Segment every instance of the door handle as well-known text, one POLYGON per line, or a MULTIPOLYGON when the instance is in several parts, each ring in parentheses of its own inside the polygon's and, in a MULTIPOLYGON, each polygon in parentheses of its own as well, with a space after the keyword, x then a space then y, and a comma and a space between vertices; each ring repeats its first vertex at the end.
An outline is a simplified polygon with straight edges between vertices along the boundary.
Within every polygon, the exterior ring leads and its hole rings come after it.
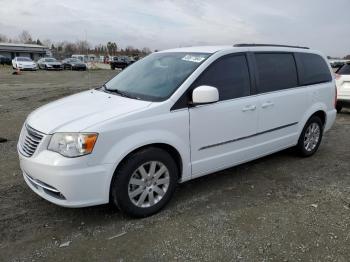
POLYGON ((262 108, 266 108, 270 107, 274 105, 275 104, 269 101, 267 102, 266 102, 262 104, 262 108))
POLYGON ((254 111, 256 108, 256 106, 254 105, 247 105, 249 106, 245 106, 242 110, 244 112, 250 111, 254 111))

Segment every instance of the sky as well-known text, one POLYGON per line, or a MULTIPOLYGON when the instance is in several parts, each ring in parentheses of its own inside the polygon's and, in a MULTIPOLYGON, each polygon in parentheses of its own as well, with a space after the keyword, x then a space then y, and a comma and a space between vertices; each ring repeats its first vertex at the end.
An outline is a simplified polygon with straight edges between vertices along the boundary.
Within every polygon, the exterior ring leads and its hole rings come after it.
POLYGON ((94 45, 111 41, 116 42, 118 46, 123 48, 129 45, 139 48, 147 47, 160 50, 185 46, 208 45, 229 45, 237 43, 266 43, 308 46, 321 51, 327 55, 341 57, 350 54, 350 0, 240 0, 200 0, 99 0, 0 0, 0 34, 4 34, 10 37, 17 37, 22 30, 28 30, 34 38, 49 39, 55 42, 66 40, 70 41, 87 40, 94 45))

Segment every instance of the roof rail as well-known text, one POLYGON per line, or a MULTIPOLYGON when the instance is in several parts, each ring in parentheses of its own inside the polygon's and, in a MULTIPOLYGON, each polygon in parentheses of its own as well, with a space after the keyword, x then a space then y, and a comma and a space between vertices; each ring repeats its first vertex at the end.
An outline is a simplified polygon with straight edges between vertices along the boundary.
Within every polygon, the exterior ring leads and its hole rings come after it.
POLYGON ((311 49, 308 47, 296 46, 286 45, 270 44, 248 44, 242 43, 244 44, 235 44, 234 47, 283 47, 294 48, 307 49, 311 49))

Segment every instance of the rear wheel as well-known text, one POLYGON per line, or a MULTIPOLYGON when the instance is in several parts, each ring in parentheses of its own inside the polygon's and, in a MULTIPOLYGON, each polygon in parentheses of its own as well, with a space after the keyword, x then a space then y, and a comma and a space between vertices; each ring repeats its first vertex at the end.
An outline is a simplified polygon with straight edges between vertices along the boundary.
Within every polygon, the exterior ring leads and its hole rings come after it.
POLYGON ((126 214, 135 217, 144 217, 149 216, 157 212, 167 204, 171 198, 175 190, 179 173, 176 163, 169 153, 159 148, 146 148, 131 155, 127 160, 123 162, 114 175, 111 186, 111 202, 126 214))
POLYGON ((306 157, 313 155, 317 150, 321 142, 323 133, 323 124, 320 118, 316 116, 312 116, 308 121, 305 126, 300 136, 297 147, 298 151, 301 156, 306 157))

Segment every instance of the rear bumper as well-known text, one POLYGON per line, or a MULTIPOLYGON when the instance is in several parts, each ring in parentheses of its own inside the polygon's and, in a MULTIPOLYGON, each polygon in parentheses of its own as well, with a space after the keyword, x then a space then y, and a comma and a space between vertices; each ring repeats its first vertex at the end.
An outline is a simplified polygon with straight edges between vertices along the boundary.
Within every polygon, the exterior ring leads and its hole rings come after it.
POLYGON ((19 153, 20 165, 24 179, 28 186, 37 194, 43 198, 55 204, 66 207, 79 207, 90 206, 108 203, 109 199, 109 187, 110 185, 112 165, 106 164, 103 165, 89 166, 85 163, 79 163, 79 159, 62 159, 65 158, 53 152, 47 151, 42 151, 37 156, 28 158, 23 156, 19 153))
POLYGON ((337 100, 337 104, 341 105, 342 106, 350 107, 350 97, 349 95, 348 99, 344 98, 341 98, 337 100))
POLYGON ((326 122, 324 130, 324 132, 328 131, 333 125, 335 122, 337 113, 336 109, 334 109, 332 110, 327 112, 326 118, 326 122))

